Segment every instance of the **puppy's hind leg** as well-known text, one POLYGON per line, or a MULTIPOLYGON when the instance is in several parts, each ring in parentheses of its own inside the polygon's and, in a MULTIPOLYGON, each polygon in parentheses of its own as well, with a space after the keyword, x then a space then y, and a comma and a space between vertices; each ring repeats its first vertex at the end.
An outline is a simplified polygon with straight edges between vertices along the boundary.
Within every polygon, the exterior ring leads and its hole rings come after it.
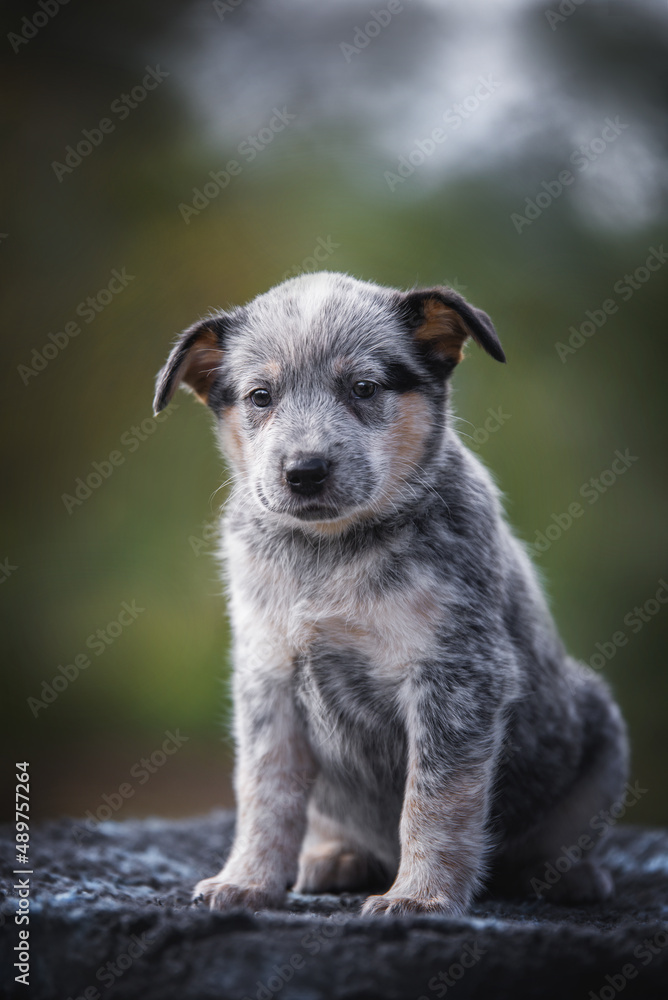
POLYGON ((588 690, 582 692, 585 709, 585 726, 596 734, 585 751, 580 773, 568 792, 550 811, 545 819, 513 853, 513 867, 522 889, 550 901, 562 903, 590 903, 610 898, 614 892, 614 882, 611 873, 597 861, 597 848, 610 830, 610 807, 623 800, 624 784, 627 778, 628 752, 625 727, 618 709, 601 684, 587 685, 588 690))
POLYGON ((298 877, 293 891, 312 894, 330 892, 358 891, 379 883, 383 877, 382 866, 358 844, 342 823, 319 812, 311 801, 308 811, 308 827, 299 861, 298 877))

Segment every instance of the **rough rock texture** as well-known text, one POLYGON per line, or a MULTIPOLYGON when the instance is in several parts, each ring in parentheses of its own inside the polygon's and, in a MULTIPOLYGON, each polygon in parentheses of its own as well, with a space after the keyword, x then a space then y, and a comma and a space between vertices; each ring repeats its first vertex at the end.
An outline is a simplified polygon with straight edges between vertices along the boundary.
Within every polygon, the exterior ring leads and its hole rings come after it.
MULTIPOLYGON (((44 825, 32 839, 30 917, 31 986, 14 983, 17 895, 11 890, 11 877, 3 881, 0 989, 2 997, 28 997, 43 1000, 140 998, 144 1000, 178 1000, 302 998, 457 998, 591 997, 668 997, 668 832, 627 827, 613 830, 604 852, 617 880, 617 895, 609 904, 568 908, 537 900, 481 899, 467 919, 431 917, 360 919, 360 896, 291 896, 281 912, 213 914, 188 899, 195 881, 217 870, 231 841, 233 814, 220 813, 182 821, 151 820, 100 824, 92 833, 68 820, 44 825)), ((13 830, 5 829, 0 838, 3 873, 14 870, 13 830)))

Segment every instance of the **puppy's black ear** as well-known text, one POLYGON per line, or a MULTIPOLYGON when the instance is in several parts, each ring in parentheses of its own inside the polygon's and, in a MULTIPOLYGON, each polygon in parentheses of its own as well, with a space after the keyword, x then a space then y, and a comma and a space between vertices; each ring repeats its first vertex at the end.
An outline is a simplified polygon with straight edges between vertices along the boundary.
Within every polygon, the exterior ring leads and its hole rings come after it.
POLYGON ((200 321, 187 329, 180 335, 165 364, 158 374, 156 382, 156 390, 153 407, 156 415, 169 403, 177 388, 182 384, 192 390, 202 402, 207 403, 212 385, 220 371, 223 354, 224 337, 227 326, 227 317, 223 314, 200 321))
POLYGON ((414 337, 433 362, 441 365, 446 375, 463 359, 463 344, 469 336, 489 354, 499 362, 505 362, 506 358, 492 322, 486 313, 468 303, 460 294, 449 288, 439 286, 406 293, 402 298, 402 304, 414 337))

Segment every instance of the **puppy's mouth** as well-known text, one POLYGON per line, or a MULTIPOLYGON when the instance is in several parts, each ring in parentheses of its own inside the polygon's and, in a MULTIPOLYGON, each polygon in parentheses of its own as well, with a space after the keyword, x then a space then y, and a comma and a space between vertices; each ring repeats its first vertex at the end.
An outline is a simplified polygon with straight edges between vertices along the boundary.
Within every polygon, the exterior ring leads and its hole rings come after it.
POLYGON ((283 501, 279 504, 273 503, 267 498, 259 484, 256 490, 256 494, 263 507, 271 513, 290 516, 298 520, 310 522, 325 521, 336 521, 345 515, 338 506, 308 497, 291 497, 287 502, 283 501))
POLYGON ((290 515, 304 521, 331 521, 339 519, 342 513, 335 507, 322 504, 315 504, 311 502, 292 506, 285 511, 290 515))

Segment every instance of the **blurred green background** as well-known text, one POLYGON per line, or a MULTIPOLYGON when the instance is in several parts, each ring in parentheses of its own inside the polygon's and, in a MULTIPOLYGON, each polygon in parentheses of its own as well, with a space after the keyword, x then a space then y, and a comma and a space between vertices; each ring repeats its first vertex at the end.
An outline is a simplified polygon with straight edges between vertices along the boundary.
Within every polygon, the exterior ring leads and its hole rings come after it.
POLYGON ((9 3, 2 5, 4 145, 0 248, 3 283, 4 521, 0 597, 3 619, 3 814, 9 816, 15 759, 31 761, 33 816, 93 813, 110 801, 119 818, 136 814, 182 815, 230 801, 227 714, 228 637, 211 529, 225 476, 205 409, 184 393, 162 424, 151 420, 152 381, 176 332, 213 308, 244 302, 290 273, 322 267, 396 286, 450 282, 493 316, 510 362, 500 367, 474 348, 455 377, 459 429, 496 474, 517 532, 530 543, 577 500, 585 511, 539 558, 557 621, 573 654, 600 665, 624 708, 633 744, 632 775, 648 790, 627 819, 666 824, 668 605, 650 601, 668 575, 665 508, 666 288, 668 265, 640 272, 654 247, 653 268, 668 244, 666 164, 668 85, 668 21, 665 4, 587 2, 569 14, 526 0, 444 3, 407 1, 388 18, 387 3, 312 4, 301 0, 232 0, 228 3, 126 2, 56 5, 9 3), (636 458, 621 476, 604 475, 596 504, 579 493, 626 449, 636 458), (196 215, 183 210, 231 159, 242 167, 222 190, 209 186, 196 215), (166 731, 185 738, 175 753, 161 751, 166 731), (133 794, 116 809, 114 793, 128 781, 133 794), (574 352, 558 351, 588 321, 574 352), (133 277, 107 290, 114 270, 133 277), (74 680, 76 659, 84 653, 91 661, 74 680), (150 780, 140 781, 142 757, 151 761, 150 780), (122 602, 144 609, 120 620, 122 602), (504 415, 492 432, 489 409, 504 415), (67 340, 68 322, 81 331, 67 340))

